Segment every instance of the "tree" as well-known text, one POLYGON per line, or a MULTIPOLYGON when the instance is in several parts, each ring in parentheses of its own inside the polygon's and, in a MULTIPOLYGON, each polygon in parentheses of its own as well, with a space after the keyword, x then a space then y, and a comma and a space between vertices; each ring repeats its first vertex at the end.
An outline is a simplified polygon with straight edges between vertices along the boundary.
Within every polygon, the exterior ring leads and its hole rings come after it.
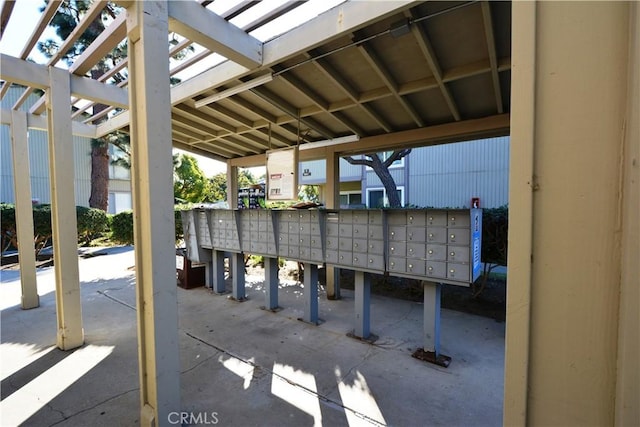
POLYGON ((178 161, 176 165, 174 162, 174 198, 193 203, 204 202, 209 192, 209 183, 204 173, 199 166, 196 158, 187 154, 181 154, 173 159, 178 161))
POLYGON ((319 194, 319 187, 312 185, 301 185, 300 190, 298 194, 298 198, 303 201, 310 202, 319 202, 320 199, 319 194))
MULTIPOLYGON (((107 211, 108 203, 109 162, 108 144, 104 138, 91 140, 91 192, 88 206, 107 211)), ((57 36, 64 41, 73 31, 91 5, 92 1, 86 0, 64 0, 49 24, 55 28, 57 36)), ((69 49, 64 53, 62 58, 70 65, 105 29, 104 21, 115 18, 121 9, 113 4, 108 3, 87 29, 69 49)), ((90 71, 91 78, 97 79, 105 73, 110 68, 126 56, 126 44, 122 44, 111 51, 105 59, 100 60, 90 71)), ((46 57, 52 57, 57 53, 60 47, 54 39, 48 39, 37 44, 39 49, 46 57)), ((94 115, 104 110, 108 107, 98 103, 93 109, 94 115)), ((112 79, 117 83, 125 80, 126 76, 118 72, 112 79)), ((106 119, 105 117, 92 122, 97 124, 106 119)), ((47 0, 41 10, 45 9, 47 0)))
POLYGON ((385 189, 388 199, 390 207, 394 208, 401 207, 401 201, 397 191, 397 186, 388 168, 395 162, 407 156, 411 151, 411 149, 402 149, 394 151, 384 159, 377 153, 364 155, 364 158, 354 158, 350 156, 345 157, 346 161, 353 165, 364 165, 370 167, 376 174, 381 181, 385 189))
MULTIPOLYGON (((210 188, 208 197, 206 199, 207 202, 227 201, 227 174, 223 172, 215 175, 209 179, 210 188)), ((245 188, 254 185, 258 182, 254 175, 249 170, 241 169, 238 173, 238 188, 245 188)))
MULTIPOLYGON (((121 148, 124 152, 128 153, 129 138, 124 138, 122 133, 118 133, 115 137, 109 136, 92 140, 91 147, 91 192, 89 200, 89 206, 106 211, 108 206, 108 191, 110 158, 108 148, 108 143, 113 143, 121 148)), ((91 6, 94 0, 63 0, 50 24, 55 30, 56 34, 61 40, 65 40, 73 31, 91 6)), ((61 57, 70 65, 105 29, 105 21, 116 18, 123 9, 109 2, 91 24, 72 46, 61 57)), ((115 48, 102 59, 90 70, 91 78, 96 80, 122 60, 127 57, 127 45, 126 41, 115 48)), ((38 49, 46 56, 50 58, 59 51, 60 45, 56 40, 48 39, 43 42, 38 42, 38 49)), ((125 82, 128 74, 119 72, 110 77, 114 84, 125 82)), ((192 46, 174 54, 173 58, 179 60, 184 58, 189 52, 194 51, 192 46)), ((93 115, 97 114, 105 110, 107 106, 97 103, 93 108, 93 115)), ((96 125, 105 120, 106 116, 91 122, 96 125)), ((169 43, 174 45, 178 43, 175 35, 169 43)), ((45 5, 39 10, 44 11, 49 0, 45 0, 45 5)), ((171 78, 171 83, 176 84, 180 80, 171 78)))

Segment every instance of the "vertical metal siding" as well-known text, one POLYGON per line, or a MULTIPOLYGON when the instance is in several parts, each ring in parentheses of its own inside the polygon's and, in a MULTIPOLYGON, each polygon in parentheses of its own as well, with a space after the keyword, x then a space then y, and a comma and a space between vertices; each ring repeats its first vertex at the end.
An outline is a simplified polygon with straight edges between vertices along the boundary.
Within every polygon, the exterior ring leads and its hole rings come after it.
POLYGON ((91 139, 74 136, 73 139, 74 152, 75 182, 75 195, 76 205, 81 206, 89 206, 89 200, 91 193, 91 139))
MULTIPOLYGON (((307 161, 299 163, 299 182, 301 185, 308 184, 322 184, 326 182, 326 160, 322 159, 320 160, 307 161), (309 169, 310 175, 308 176, 302 176, 305 169, 309 169)), ((362 166, 358 165, 352 165, 342 158, 339 159, 340 176, 340 182, 359 181, 362 179, 362 166)))
MULTIPOLYGON (((7 92, 0 102, 0 107, 4 109, 11 109, 16 102, 22 95, 24 88, 12 87, 7 92)), ((25 101, 18 110, 22 111, 27 111, 36 103, 40 96, 32 93, 25 101)))
POLYGON ((299 184, 302 185, 313 185, 326 182, 325 175, 326 177, 325 164, 326 164, 325 160, 314 160, 312 161, 299 162, 299 172, 298 170, 299 184), (306 170, 310 173, 310 175, 304 176, 303 172, 306 170))
POLYGON ((29 129, 29 157, 31 181, 32 193, 32 198, 37 200, 41 203, 51 203, 50 191, 49 170, 48 137, 45 131, 29 129))
POLYGON ((415 149, 410 156, 409 191, 407 202, 418 206, 441 207, 469 207, 471 197, 480 197, 482 207, 497 207, 508 203, 509 141, 509 137, 501 137, 415 149))
MULTIPOLYGON (((51 203, 50 193, 48 139, 46 131, 29 129, 29 158, 31 178, 32 198, 38 199, 40 203, 51 203)), ((77 136, 73 136, 74 154, 73 160, 75 176, 75 201, 77 205, 88 206, 91 188, 91 139, 77 136)), ((2 125, 0 131, 0 201, 13 203, 15 199, 13 187, 13 170, 12 165, 10 131, 9 126, 2 125)), ((23 90, 16 88, 11 88, 0 102, 0 108, 10 109, 20 97, 23 90)), ((38 100, 39 96, 32 94, 19 109, 25 112, 38 100)), ((113 184, 121 192, 130 192, 130 181, 113 184)))
POLYGON ((12 157, 10 135, 8 126, 2 125, 0 128, 0 202, 14 202, 13 174, 12 157))
MULTIPOLYGON (((372 169, 366 169, 366 188, 375 188, 383 186, 380 180, 376 174, 372 169)), ((391 176, 392 176, 397 186, 405 186, 405 178, 404 167, 396 167, 390 169, 391 176)))

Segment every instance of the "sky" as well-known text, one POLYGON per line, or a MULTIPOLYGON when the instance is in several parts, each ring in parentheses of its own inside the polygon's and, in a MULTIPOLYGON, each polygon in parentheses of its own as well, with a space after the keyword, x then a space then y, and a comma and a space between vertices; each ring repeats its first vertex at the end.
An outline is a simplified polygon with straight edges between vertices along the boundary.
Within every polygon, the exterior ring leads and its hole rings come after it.
MULTIPOLYGON (((8 25, 0 42, 0 52, 11 56, 18 57, 36 25, 41 15, 40 9, 44 4, 44 0, 21 0, 16 2, 8 25)), ((268 40, 323 12, 341 3, 345 0, 309 0, 303 5, 289 13, 252 32, 251 35, 262 41, 268 40)), ((230 22, 240 27, 248 24, 258 17, 286 2, 286 0, 270 0, 261 3, 248 11, 234 18, 230 22)), ((226 171, 226 164, 222 162, 197 155, 191 154, 198 160, 198 164, 208 177, 226 171)), ((185 80, 222 61, 221 57, 214 54, 210 58, 209 62, 193 66, 175 76, 185 80)), ((222 13, 231 8, 239 0, 216 0, 208 8, 217 13, 222 13)), ((46 63, 47 59, 34 47, 29 56, 38 63, 46 63)), ((47 26, 40 39, 57 38, 54 30, 47 26)), ((252 173, 263 174, 264 168, 252 169, 252 173)), ((60 62, 55 66, 66 68, 66 64, 60 62)), ((202 48, 197 45, 195 55, 202 48)), ((0 0, 1 5, 6 0, 0 0)))

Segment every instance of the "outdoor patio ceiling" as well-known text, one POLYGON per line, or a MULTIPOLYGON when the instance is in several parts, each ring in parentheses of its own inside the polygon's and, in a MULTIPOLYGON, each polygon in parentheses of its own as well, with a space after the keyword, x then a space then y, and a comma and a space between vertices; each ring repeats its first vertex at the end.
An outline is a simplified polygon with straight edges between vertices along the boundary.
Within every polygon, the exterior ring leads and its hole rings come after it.
MULTIPOLYGON (((174 147, 222 160, 261 154, 268 150, 353 135, 363 138, 432 127, 438 125, 501 116, 507 124, 510 104, 511 3, 481 1, 459 2, 343 2, 281 35, 261 40, 254 37, 277 19, 286 20, 311 2, 298 1, 275 3, 270 8, 258 1, 215 1, 171 2, 169 27, 178 43, 167 50, 169 56, 194 43, 197 50, 181 62, 171 61, 171 74, 180 76, 210 60, 211 68, 181 82, 172 89, 172 135, 174 147), (242 43, 226 43, 225 38, 242 38, 242 43), (256 47, 261 51, 253 58, 256 47)), ((90 76, 90 69, 114 47, 127 39, 124 12, 111 22, 101 36, 68 68, 77 76, 90 76)), ((101 136, 118 129, 128 131, 128 111, 113 103, 106 109, 93 109, 94 103, 78 99, 73 116, 87 124, 98 123, 106 115, 110 120, 98 125, 96 135, 101 136)), ((22 51, 19 59, 27 59, 61 1, 51 1, 22 51)), ((107 2, 96 2, 79 26, 83 31, 105 6, 107 2)), ((111 84, 115 71, 126 71, 127 63, 125 59, 97 80, 111 84)), ((1 14, 3 23, 10 19, 13 2, 5 1, 1 14)), ((45 104, 42 98, 30 111, 36 114, 45 112, 45 104)), ((33 90, 29 87, 13 109, 19 107, 33 90)), ((57 65, 60 58, 50 59, 46 65, 57 65)), ((0 92, 3 97, 9 86, 5 83, 0 92)), ((2 75, 3 80, 15 83, 8 75, 2 75)), ((509 130, 504 126, 497 133, 505 133, 509 130)), ((126 88, 127 81, 117 85, 126 88)))

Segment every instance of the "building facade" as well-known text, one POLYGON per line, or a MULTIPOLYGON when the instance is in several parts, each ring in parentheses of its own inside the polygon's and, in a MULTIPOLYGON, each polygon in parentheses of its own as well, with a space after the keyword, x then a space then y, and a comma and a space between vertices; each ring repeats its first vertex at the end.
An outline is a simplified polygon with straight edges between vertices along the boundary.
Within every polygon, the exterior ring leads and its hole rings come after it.
MULTIPOLYGON (((447 208, 470 208, 472 198, 480 198, 480 207, 493 208, 508 204, 509 150, 509 136, 456 143, 416 148, 407 156, 391 165, 390 170, 396 184, 403 206, 447 208)), ((386 192, 379 178, 371 168, 359 165, 352 165, 342 158, 340 164, 340 207, 383 207, 388 203, 386 192)), ((325 170, 325 159, 299 163, 299 182, 303 185, 318 185, 322 187, 326 181, 325 170)))
MULTIPOLYGON (((50 189, 49 157, 47 132, 35 129, 30 129, 28 134, 29 142, 29 159, 31 178, 31 190, 34 203, 50 204, 51 200, 50 189)), ((74 145, 75 201, 77 206, 89 206, 89 200, 91 192, 91 139, 74 135, 73 139, 74 145)), ((110 165, 109 198, 108 213, 116 213, 131 209, 131 190, 130 171, 122 166, 110 165)), ((15 201, 10 133, 9 126, 2 124, 0 128, 0 202, 11 203, 15 201)), ((0 102, 0 108, 9 110, 21 96, 22 90, 12 86, 0 102)), ((39 99, 37 95, 31 94, 19 109, 26 112, 39 99)), ((110 151, 112 156, 118 155, 111 146, 110 151)))

